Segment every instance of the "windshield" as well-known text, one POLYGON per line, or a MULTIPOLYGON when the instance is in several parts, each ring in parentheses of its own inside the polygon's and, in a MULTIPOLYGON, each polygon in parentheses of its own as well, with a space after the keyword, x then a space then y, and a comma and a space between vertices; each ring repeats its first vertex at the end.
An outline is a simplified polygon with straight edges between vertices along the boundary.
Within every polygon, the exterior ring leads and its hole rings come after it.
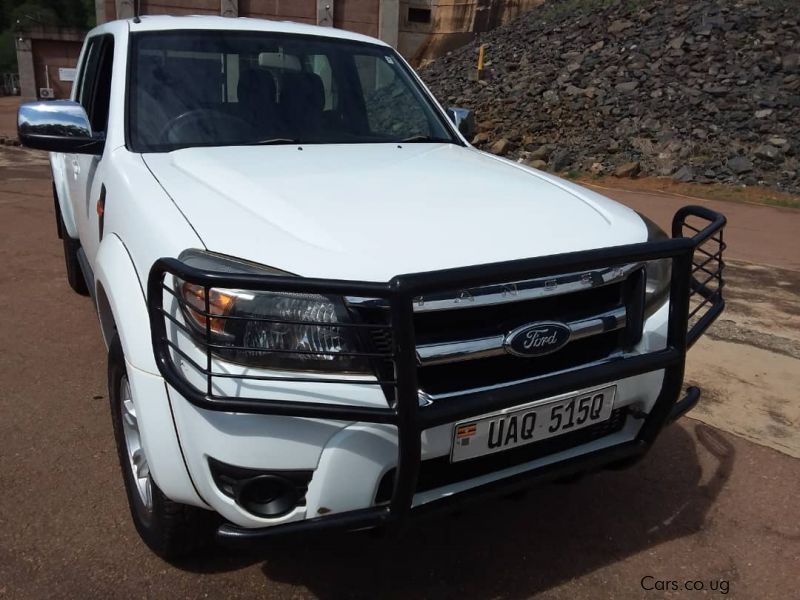
POLYGON ((140 32, 132 36, 127 122, 129 148, 139 152, 160 152, 195 146, 204 146, 337 143, 460 142, 392 49, 382 46, 334 39, 273 33, 216 31, 140 32))

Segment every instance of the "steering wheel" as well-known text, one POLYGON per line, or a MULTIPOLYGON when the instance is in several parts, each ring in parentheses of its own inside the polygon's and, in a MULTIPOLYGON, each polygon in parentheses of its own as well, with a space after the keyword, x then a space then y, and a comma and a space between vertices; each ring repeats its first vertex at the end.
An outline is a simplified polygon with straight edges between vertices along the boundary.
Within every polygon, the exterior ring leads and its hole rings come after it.
POLYGON ((252 128, 250 123, 241 117, 209 109, 198 108, 186 111, 170 119, 162 128, 159 133, 159 139, 166 143, 174 143, 184 141, 198 141, 203 140, 224 142, 239 139, 246 139, 250 134, 252 128))

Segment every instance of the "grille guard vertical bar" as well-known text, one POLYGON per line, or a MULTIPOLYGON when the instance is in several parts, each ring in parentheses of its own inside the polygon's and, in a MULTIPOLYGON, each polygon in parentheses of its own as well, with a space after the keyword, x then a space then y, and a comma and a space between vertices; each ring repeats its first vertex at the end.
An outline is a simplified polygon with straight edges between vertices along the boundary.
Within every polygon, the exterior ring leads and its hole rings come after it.
MULTIPOLYGON (((692 205, 679 209, 673 217, 672 228, 672 238, 682 237, 687 218, 696 217, 709 221, 708 225, 691 237, 694 247, 693 251, 709 241, 715 241, 713 236, 718 235, 719 244, 717 265, 717 270, 712 273, 712 278, 718 279, 718 288, 714 290, 694 277, 694 272, 691 268, 693 261, 693 253, 690 257, 690 274, 688 281, 691 288, 689 294, 697 293, 710 303, 709 309, 687 330, 687 349, 693 345, 719 316, 725 308, 725 302, 722 294, 725 283, 723 275, 725 264, 722 256, 726 247, 723 239, 724 229, 727 222, 726 218, 721 214, 701 206, 692 205)), ((702 264, 708 264, 708 260, 702 264)))
MULTIPOLYGON (((724 310, 722 270, 724 266, 722 232, 726 222, 724 216, 703 207, 689 206, 677 211, 672 223, 673 239, 550 256, 398 276, 386 283, 331 280, 265 275, 239 275, 195 269, 173 258, 157 259, 150 272, 147 285, 149 314, 156 365, 168 384, 195 406, 208 410, 382 423, 397 426, 398 463, 390 505, 308 520, 308 526, 337 519, 352 525, 360 520, 381 523, 402 518, 411 510, 421 459, 421 432, 428 428, 514 405, 524 395, 525 401, 569 391, 576 388, 662 369, 666 373, 656 402, 644 423, 635 442, 646 446, 651 443, 670 416, 682 389, 686 351, 724 310), (412 300, 419 295, 596 268, 659 259, 672 259, 668 336, 665 349, 590 366, 485 393, 466 393, 448 401, 420 408, 418 400, 416 354, 412 300), (164 280, 167 273, 209 289, 214 287, 265 291, 315 293, 382 298, 389 301, 394 341, 395 395, 385 408, 322 403, 215 396, 192 385, 175 363, 169 342, 164 307, 164 280), (715 291, 695 278, 694 252, 708 240, 719 242, 717 269, 711 275, 720 285, 715 291), (711 305, 692 327, 688 327, 690 295, 697 292, 711 305), (705 220, 709 223, 690 237, 682 236, 689 216, 705 220)), ((212 360, 208 358, 206 374, 210 379, 212 360)), ((330 383, 349 383, 345 380, 330 383)))
POLYGON ((398 519, 405 517, 411 507, 415 490, 421 458, 421 431, 418 416, 419 406, 417 386, 416 350, 414 331, 412 297, 406 290, 401 278, 394 278, 390 284, 394 294, 391 304, 391 313, 396 360, 396 397, 398 448, 398 461, 395 481, 390 504, 392 516, 398 519))

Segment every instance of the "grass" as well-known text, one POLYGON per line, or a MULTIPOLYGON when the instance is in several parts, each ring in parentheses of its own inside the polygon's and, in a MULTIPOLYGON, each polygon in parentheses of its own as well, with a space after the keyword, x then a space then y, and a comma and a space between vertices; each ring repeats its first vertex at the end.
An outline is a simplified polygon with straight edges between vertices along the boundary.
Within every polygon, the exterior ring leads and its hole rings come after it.
POLYGON ((773 206, 788 208, 800 209, 800 199, 791 199, 781 198, 767 197, 763 199, 763 203, 768 205, 773 206))

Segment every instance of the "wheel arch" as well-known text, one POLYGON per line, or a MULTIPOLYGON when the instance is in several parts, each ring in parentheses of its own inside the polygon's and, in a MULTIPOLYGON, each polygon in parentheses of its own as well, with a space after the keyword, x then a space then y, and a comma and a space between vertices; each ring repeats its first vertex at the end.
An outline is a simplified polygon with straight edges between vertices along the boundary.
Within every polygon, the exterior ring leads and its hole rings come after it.
POLYGON ((146 453, 153 477, 161 490, 167 497, 176 502, 208 508, 197 493, 188 472, 176 429, 167 386, 156 367, 151 338, 149 320, 144 290, 132 259, 121 239, 115 234, 107 234, 101 243, 97 254, 95 272, 95 286, 97 310, 104 339, 108 348, 117 335, 120 342, 134 401, 141 425, 142 443, 146 453))
POLYGON ((116 234, 109 234, 103 239, 98 250, 95 265, 95 286, 97 310, 104 339, 108 348, 114 334, 118 335, 127 361, 136 368, 154 375, 159 374, 154 358, 150 333, 149 318, 144 291, 134 263, 121 239, 116 234))
POLYGON ((96 283, 96 293, 95 295, 98 315, 101 327, 102 335, 107 349, 109 350, 115 335, 118 335, 117 327, 113 312, 111 305, 102 282, 96 283))

